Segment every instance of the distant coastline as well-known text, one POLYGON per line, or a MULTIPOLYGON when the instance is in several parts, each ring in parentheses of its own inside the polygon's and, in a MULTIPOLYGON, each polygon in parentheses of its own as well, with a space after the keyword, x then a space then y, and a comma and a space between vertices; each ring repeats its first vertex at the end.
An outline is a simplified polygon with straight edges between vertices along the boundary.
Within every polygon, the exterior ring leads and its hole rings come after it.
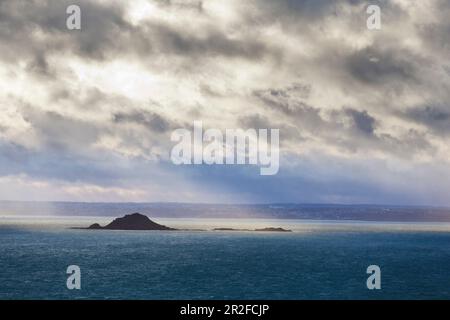
POLYGON ((362 221, 393 222, 450 222, 450 208, 444 207, 373 205, 307 204, 205 204, 183 203, 100 203, 78 202, 34 202, 0 201, 0 215, 85 216, 93 216, 102 217, 121 216, 125 212, 138 212, 156 218, 222 218, 227 219, 244 218, 267 219, 291 219, 316 220, 362 221))

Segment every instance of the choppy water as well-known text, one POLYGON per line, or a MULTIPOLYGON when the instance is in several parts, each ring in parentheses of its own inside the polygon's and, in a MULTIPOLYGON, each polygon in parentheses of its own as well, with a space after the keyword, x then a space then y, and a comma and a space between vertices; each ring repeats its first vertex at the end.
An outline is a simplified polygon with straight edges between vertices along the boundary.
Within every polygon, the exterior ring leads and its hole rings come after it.
POLYGON ((292 233, 131 231, 119 231, 69 230, 68 226, 86 226, 93 222, 107 223, 111 218, 4 218, 0 219, 0 299, 219 299, 426 299, 450 299, 450 224, 401 224, 395 223, 319 222, 292 220, 249 220, 159 219, 156 221, 174 227, 195 228, 231 227, 248 228, 272 226, 293 229, 292 233), (380 265, 382 273, 382 289, 369 291, 366 287, 366 267, 373 264, 380 265), (79 291, 66 289, 66 267, 74 264, 80 266, 82 287, 79 291))

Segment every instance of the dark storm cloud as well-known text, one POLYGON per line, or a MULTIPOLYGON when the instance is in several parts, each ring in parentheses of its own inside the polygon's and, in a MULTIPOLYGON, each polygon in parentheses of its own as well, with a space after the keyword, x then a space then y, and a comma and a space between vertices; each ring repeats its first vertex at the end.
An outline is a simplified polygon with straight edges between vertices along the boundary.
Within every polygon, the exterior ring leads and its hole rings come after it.
POLYGON ((254 92, 253 95, 261 101, 263 102, 264 106, 276 112, 280 112, 286 116, 294 119, 298 126, 313 131, 324 126, 325 122, 320 114, 320 109, 311 106, 304 102, 304 99, 308 97, 311 89, 310 86, 301 84, 295 84, 286 88, 273 88, 265 90, 259 90, 254 92))
POLYGON ((71 31, 66 28, 66 8, 74 3, 68 0, 57 1, 51 0, 28 1, 24 0, 16 1, 4 1, 0 7, 1 24, 0 38, 4 53, 3 57, 13 60, 17 57, 25 56, 32 59, 36 56, 44 57, 48 53, 59 52, 83 55, 95 59, 102 59, 111 51, 116 51, 132 28, 123 18, 123 8, 113 5, 106 5, 95 1, 83 0, 75 2, 82 10, 82 31, 71 31), (43 32, 44 37, 38 37, 36 32, 43 32))
POLYGON ((406 111, 404 115, 406 118, 414 121, 427 127, 431 131, 438 134, 442 135, 446 135, 450 133, 450 106, 423 106, 421 107, 417 107, 406 111))
POLYGON ((258 3, 262 9, 269 13, 272 13, 273 15, 278 17, 283 16, 288 19, 290 17, 295 17, 310 20, 314 20, 322 18, 330 14, 334 14, 339 1, 317 0, 282 0, 278 1, 264 0, 258 3))
POLYGON ((281 60, 282 51, 275 48, 270 48, 264 40, 259 38, 258 32, 254 30, 249 33, 242 32, 239 38, 231 37, 223 30, 212 24, 207 29, 197 30, 182 29, 160 21, 145 21, 137 26, 131 24, 126 18, 125 5, 99 3, 93 0, 82 0, 75 2, 80 6, 82 14, 82 30, 76 31, 67 30, 65 9, 74 2, 67 0, 58 1, 46 0, 34 1, 19 0, 10 2, 4 1, 0 7, 0 47, 3 51, 2 58, 11 61, 15 61, 19 58, 29 59, 29 70, 44 74, 49 74, 49 68, 46 55, 57 53, 75 55, 96 60, 108 60, 120 55, 138 56, 142 60, 150 60, 152 56, 163 55, 178 55, 185 59, 191 58, 222 56, 258 60, 268 55, 281 60), (36 32, 42 32, 45 37, 38 37, 36 32))
POLYGON ((256 117, 249 117, 241 119, 242 123, 257 125, 261 123, 275 127, 281 128, 283 138, 287 140, 302 142, 313 139, 327 145, 337 147, 346 153, 355 153, 361 151, 378 151, 402 158, 407 158, 425 152, 435 152, 435 148, 431 144, 425 134, 412 129, 395 135, 384 132, 376 132, 377 124, 382 123, 382 119, 378 119, 366 110, 360 110, 343 106, 342 108, 327 111, 304 103, 301 97, 292 97, 283 89, 269 89, 256 92, 255 95, 271 110, 282 114, 286 117, 283 123, 268 122, 266 118, 256 117))
POLYGON ((229 57, 239 57, 252 60, 260 59, 267 54, 280 57, 282 55, 281 51, 269 48, 263 40, 257 38, 258 33, 246 35, 240 39, 234 39, 222 31, 213 27, 203 32, 206 35, 197 35, 180 32, 181 30, 165 25, 149 25, 148 28, 157 38, 160 45, 157 50, 162 50, 163 53, 193 56, 213 57, 217 55, 229 57))
POLYGON ((362 133, 370 136, 374 134, 375 124, 375 118, 370 115, 369 115, 367 111, 360 111, 353 109, 346 109, 345 112, 351 116, 357 129, 362 133))
POLYGON ((37 54, 27 65, 26 69, 27 71, 46 78, 52 78, 56 76, 54 71, 48 63, 44 55, 37 54))
POLYGON ((159 133, 163 133, 169 130, 174 128, 175 126, 159 114, 153 112, 145 111, 132 111, 134 112, 123 113, 125 112, 114 113, 113 118, 115 123, 132 123, 142 125, 147 128, 151 130, 159 133))
MULTIPOLYGON (((389 0, 280 0, 276 1, 268 0, 258 0, 256 3, 263 13, 255 20, 250 14, 249 21, 261 21, 268 24, 273 23, 281 24, 287 30, 300 32, 304 35, 310 33, 314 34, 318 38, 323 36, 323 23, 332 18, 348 19, 347 23, 357 28, 365 27, 366 15, 366 8, 370 5, 377 5, 381 7, 383 11, 383 19, 395 19, 407 15, 397 4, 389 0), (350 17, 347 15, 350 9, 355 14, 350 17)), ((311 41, 317 41, 317 39, 311 39, 311 41)))
POLYGON ((368 47, 351 54, 347 59, 347 66, 351 75, 359 80, 368 84, 382 85, 394 82, 409 82, 417 79, 417 71, 413 61, 418 61, 414 59, 409 52, 398 48, 382 49, 375 47, 368 47))

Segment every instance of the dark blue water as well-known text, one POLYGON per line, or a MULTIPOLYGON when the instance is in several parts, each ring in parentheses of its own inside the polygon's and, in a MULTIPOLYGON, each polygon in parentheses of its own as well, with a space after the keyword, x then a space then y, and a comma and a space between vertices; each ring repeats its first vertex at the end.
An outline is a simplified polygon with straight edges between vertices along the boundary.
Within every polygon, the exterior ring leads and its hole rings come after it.
POLYGON ((450 299, 450 232, 423 232, 335 231, 283 234, 199 232, 136 232, 68 230, 64 228, 23 228, 3 225, 0 229, 0 299, 226 299, 446 299, 450 299), (382 271, 381 290, 368 290, 366 286, 366 267, 373 264, 379 265, 382 271), (70 290, 66 288, 66 267, 73 264, 80 265, 82 290, 70 290))

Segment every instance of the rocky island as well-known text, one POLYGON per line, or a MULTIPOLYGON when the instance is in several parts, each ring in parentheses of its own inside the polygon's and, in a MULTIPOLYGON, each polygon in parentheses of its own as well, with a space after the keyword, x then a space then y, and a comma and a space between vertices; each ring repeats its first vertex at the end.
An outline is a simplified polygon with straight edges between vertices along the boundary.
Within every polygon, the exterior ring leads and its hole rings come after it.
MULTIPOLYGON (((193 230, 183 229, 177 229, 168 227, 157 223, 151 220, 146 216, 139 213, 135 213, 131 214, 128 214, 122 217, 114 219, 113 221, 105 226, 102 226, 96 222, 87 228, 72 228, 75 229, 100 230, 141 230, 146 231, 150 230, 173 231, 175 230, 180 231, 206 231, 197 229, 193 230)), ((277 228, 271 227, 259 229, 240 229, 228 228, 216 228, 212 231, 240 231, 263 232, 291 232, 291 230, 287 230, 282 228, 277 228)))
POLYGON ((134 213, 132 214, 128 214, 123 217, 114 219, 111 223, 103 227, 97 223, 93 224, 86 229, 101 230, 166 230, 164 231, 171 230, 178 230, 173 228, 172 228, 156 223, 151 220, 146 216, 138 213, 134 213))

